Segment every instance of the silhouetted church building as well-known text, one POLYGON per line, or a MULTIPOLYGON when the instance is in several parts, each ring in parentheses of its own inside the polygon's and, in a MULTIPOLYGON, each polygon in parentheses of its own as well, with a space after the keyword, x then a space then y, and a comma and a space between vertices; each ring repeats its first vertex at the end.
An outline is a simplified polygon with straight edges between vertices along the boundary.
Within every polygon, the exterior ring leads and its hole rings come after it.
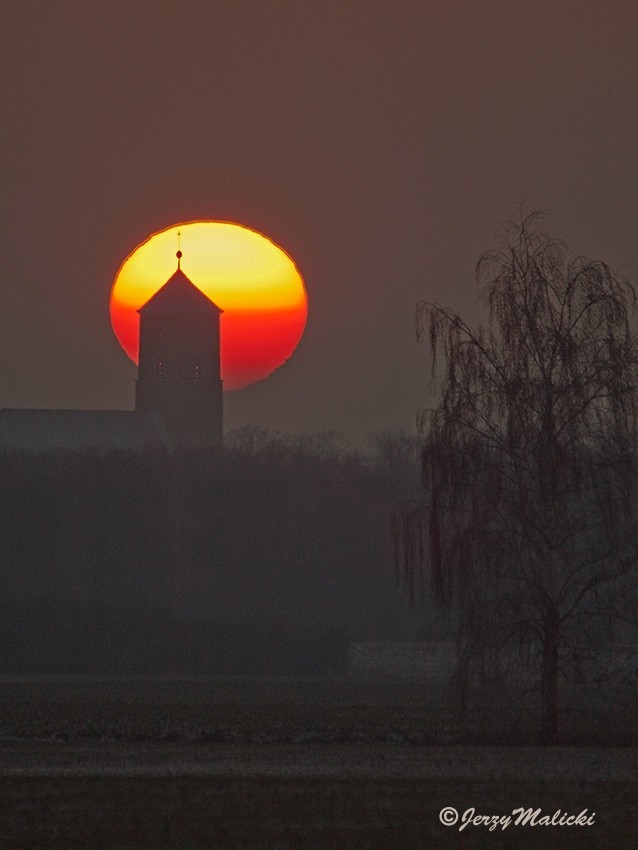
POLYGON ((140 345, 135 410, 142 413, 151 412, 159 414, 174 444, 184 446, 220 445, 222 441, 222 383, 220 377, 220 349, 219 322, 221 310, 188 279, 178 265, 178 269, 162 288, 140 309, 140 345))
POLYGON ((223 437, 223 391, 220 373, 220 309, 190 281, 181 269, 181 252, 177 252, 178 266, 174 274, 139 310, 140 324, 139 362, 134 411, 105 411, 0 409, 0 451, 54 451, 90 449, 112 450, 163 446, 169 448, 195 448, 221 446, 223 437))

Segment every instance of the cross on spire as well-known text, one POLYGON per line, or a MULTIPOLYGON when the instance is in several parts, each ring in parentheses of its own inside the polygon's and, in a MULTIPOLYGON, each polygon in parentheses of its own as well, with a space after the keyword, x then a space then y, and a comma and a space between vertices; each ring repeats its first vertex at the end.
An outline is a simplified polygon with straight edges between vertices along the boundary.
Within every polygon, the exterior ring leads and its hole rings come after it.
POLYGON ((182 256, 181 245, 181 232, 179 229, 177 233, 178 249, 176 255, 178 262, 177 267, 179 271, 181 268, 181 260, 182 256))

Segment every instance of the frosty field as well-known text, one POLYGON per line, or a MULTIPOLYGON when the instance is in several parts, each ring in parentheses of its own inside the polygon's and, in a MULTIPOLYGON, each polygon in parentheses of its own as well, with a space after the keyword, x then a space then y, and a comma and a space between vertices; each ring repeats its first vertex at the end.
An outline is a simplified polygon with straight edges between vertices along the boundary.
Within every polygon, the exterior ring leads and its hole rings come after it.
POLYGON ((634 846, 638 832, 638 754, 635 748, 466 746, 455 742, 455 732, 435 695, 417 683, 358 682, 346 680, 222 680, 120 681, 4 681, 0 683, 0 838, 1 848, 220 848, 308 848, 396 848, 463 847, 628 848, 634 846), (510 826, 489 831, 487 826, 445 827, 438 818, 444 805, 487 815, 506 815, 518 806, 541 808, 542 814, 596 812, 591 827, 510 826))

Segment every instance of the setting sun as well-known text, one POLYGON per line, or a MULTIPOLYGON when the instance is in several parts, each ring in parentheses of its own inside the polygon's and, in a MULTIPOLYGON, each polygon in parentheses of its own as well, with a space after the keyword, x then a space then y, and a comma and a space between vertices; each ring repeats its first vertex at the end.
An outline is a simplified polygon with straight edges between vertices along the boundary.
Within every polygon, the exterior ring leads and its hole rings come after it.
POLYGON ((238 389, 268 376, 291 356, 303 333, 307 316, 307 298, 303 279, 295 264, 285 251, 263 235, 239 224, 215 221, 196 221, 178 224, 152 235, 128 256, 117 273, 110 296, 110 312, 113 329, 126 354, 137 364, 139 347, 139 319, 137 311, 162 287, 177 268, 176 250, 182 250, 181 268, 191 281, 221 309, 221 370, 225 390, 238 389))

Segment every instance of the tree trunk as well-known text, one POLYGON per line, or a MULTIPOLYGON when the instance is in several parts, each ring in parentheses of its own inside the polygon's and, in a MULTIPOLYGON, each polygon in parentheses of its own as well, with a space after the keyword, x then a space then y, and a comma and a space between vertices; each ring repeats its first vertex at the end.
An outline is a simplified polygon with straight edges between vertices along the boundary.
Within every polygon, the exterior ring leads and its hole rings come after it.
POLYGON ((558 657, 560 630, 560 623, 557 609, 552 605, 546 613, 544 625, 544 635, 542 651, 541 689, 542 701, 542 742, 548 746, 558 742, 559 723, 558 686, 558 657))

